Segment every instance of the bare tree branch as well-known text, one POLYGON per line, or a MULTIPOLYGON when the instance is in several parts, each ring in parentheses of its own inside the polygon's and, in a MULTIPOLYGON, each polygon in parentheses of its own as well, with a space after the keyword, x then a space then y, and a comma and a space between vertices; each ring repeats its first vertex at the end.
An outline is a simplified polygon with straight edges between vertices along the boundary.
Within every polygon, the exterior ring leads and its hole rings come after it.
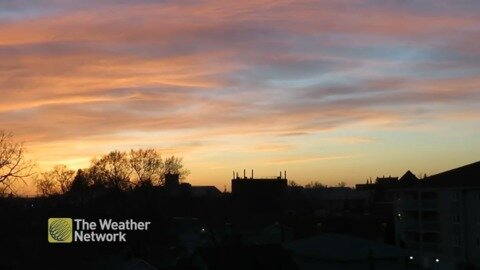
POLYGON ((33 168, 33 163, 25 159, 25 150, 22 143, 14 142, 12 134, 2 130, 0 130, 0 195, 10 192, 14 193, 14 184, 18 181, 23 181, 25 184, 25 179, 34 175, 33 168))
POLYGON ((159 153, 154 149, 145 149, 133 150, 133 148, 130 152, 129 159, 130 165, 134 173, 135 180, 133 179, 137 186, 148 185, 158 185, 162 184, 160 174, 161 176, 164 164, 159 153))

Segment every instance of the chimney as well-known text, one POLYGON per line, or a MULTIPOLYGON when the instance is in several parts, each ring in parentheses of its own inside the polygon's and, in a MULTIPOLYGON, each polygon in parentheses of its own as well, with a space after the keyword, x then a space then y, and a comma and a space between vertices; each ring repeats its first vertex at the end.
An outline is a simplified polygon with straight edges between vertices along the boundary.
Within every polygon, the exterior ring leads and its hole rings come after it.
POLYGON ((255 178, 254 177, 254 171, 252 168, 251 173, 251 179, 255 178))
POLYGON ((284 174, 284 178, 287 179, 287 174, 285 169, 284 174))
POLYGON ((246 170, 244 168, 243 178, 246 179, 246 170))
POLYGON ((174 174, 169 173, 165 174, 165 186, 168 188, 175 188, 179 186, 179 174, 174 174))

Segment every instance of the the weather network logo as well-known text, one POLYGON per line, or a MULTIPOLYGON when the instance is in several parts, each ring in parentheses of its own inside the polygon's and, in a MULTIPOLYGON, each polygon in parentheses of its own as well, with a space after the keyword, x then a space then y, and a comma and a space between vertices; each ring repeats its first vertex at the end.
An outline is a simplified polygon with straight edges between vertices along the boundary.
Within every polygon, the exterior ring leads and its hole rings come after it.
POLYGON ((73 227, 73 223, 71 218, 49 218, 48 221, 48 241, 51 243, 71 243, 72 241, 73 227))
POLYGON ((131 231, 147 231, 152 223, 149 221, 136 221, 132 219, 128 219, 121 221, 115 221, 111 219, 106 219, 90 220, 74 218, 48 218, 48 242, 53 243, 91 242, 127 242, 127 234, 131 231))

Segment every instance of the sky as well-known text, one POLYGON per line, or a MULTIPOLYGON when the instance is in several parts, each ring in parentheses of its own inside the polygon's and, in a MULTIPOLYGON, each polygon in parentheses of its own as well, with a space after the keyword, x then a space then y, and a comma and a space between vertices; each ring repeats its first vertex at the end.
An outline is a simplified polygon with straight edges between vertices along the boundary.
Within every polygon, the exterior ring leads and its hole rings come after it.
POLYGON ((229 189, 232 171, 255 170, 255 177, 274 176, 285 170, 289 179, 301 184, 317 180, 329 186, 344 180, 349 186, 383 175, 401 176, 408 169, 419 175, 436 173, 480 160, 480 0, 386 0, 288 1, 276 0, 240 1, 155 1, 143 0, 119 1, 1 0, 0 5, 0 128, 12 132, 18 140, 25 142, 29 157, 36 161, 40 170, 47 170, 57 164, 65 164, 73 169, 88 167, 91 158, 117 149, 156 148, 165 155, 182 155, 186 167, 192 170, 187 182, 197 185, 213 185, 229 189))

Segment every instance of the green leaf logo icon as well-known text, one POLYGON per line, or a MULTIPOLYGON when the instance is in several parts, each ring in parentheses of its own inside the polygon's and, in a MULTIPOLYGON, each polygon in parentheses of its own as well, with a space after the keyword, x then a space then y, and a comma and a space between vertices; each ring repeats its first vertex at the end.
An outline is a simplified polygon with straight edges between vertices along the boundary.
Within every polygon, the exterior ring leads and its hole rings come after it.
POLYGON ((50 218, 48 221, 48 238, 50 243, 71 243, 72 241, 72 219, 70 218, 50 218))

